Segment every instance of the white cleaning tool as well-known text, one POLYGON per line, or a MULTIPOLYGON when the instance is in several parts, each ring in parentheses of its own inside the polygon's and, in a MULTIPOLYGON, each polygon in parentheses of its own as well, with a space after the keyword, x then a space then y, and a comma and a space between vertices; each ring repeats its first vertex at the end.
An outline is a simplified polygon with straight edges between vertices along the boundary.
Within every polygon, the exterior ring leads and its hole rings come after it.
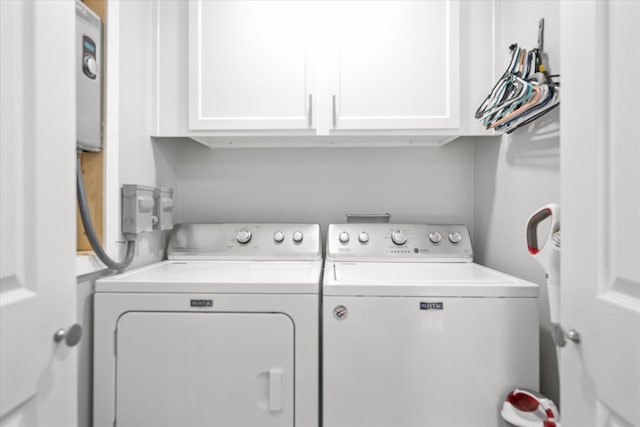
MULTIPOLYGON (((563 337, 559 323, 559 313, 560 253, 560 210, 558 204, 548 204, 531 215, 527 223, 526 234, 527 248, 532 257, 540 263, 545 271, 550 313, 550 318, 553 328, 552 332, 556 341, 556 334, 563 337), (538 239, 538 228, 540 224, 550 218, 549 228, 545 239, 540 246, 538 239)), ((522 427, 560 427, 559 411, 553 402, 538 392, 522 388, 516 388, 508 394, 503 404, 501 412, 502 418, 513 426, 522 427)))
POLYGON ((504 402, 501 410, 501 414, 504 420, 517 427, 560 427, 560 416, 556 405, 549 399, 537 392, 528 389, 520 388, 516 388, 508 394, 504 402))
POLYGON ((558 204, 548 204, 540 209, 530 216, 527 225, 526 234, 527 248, 532 257, 540 263, 546 272, 546 279, 550 311, 550 320, 554 325, 559 323, 560 297, 559 287, 560 283, 560 209, 558 204), (551 221, 547 235, 541 246, 538 242, 538 226, 548 217, 551 221))

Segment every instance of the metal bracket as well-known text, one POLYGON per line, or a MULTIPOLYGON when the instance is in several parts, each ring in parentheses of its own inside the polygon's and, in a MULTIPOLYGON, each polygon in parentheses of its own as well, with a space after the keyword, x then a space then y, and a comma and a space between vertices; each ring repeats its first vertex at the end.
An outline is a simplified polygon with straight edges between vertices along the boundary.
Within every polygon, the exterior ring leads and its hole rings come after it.
POLYGON ((544 39, 544 18, 539 19, 538 30, 538 35, 537 48, 540 53, 540 55, 543 51, 544 39))

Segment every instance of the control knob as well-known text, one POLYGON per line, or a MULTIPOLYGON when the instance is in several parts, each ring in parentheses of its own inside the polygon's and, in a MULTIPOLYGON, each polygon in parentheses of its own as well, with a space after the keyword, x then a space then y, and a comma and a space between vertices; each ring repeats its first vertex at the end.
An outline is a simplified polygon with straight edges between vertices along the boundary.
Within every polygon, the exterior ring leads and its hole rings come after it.
POLYGON ((97 64, 96 59, 89 55, 85 55, 83 59, 83 70, 87 76, 91 78, 91 79, 95 79, 97 74, 97 64))
POLYGON ((295 243, 299 243, 303 241, 303 233, 300 231, 294 231, 292 237, 292 238, 295 243))
POLYGON ((431 234, 430 232, 429 239, 434 243, 439 243, 442 239, 442 237, 440 233, 438 232, 432 232, 431 234))
POLYGON ((342 232, 340 232, 338 237, 340 242, 342 243, 346 243, 349 241, 350 237, 348 232, 344 231, 342 232))
POLYGON ((400 230, 396 230, 391 233, 391 240, 397 245, 402 245, 406 243, 407 242, 407 238, 406 234, 402 231, 400 230))
POLYGON ((236 233, 236 238, 237 242, 241 244, 245 244, 249 242, 250 241, 252 237, 252 233, 248 230, 241 230, 236 233))
POLYGON ((366 232, 361 232, 358 237, 358 239, 360 242, 361 243, 367 243, 369 240, 369 234, 366 232))
POLYGON ((273 238, 276 243, 281 243, 284 241, 285 237, 284 233, 281 231, 277 231, 276 233, 275 231, 273 238))
POLYGON ((453 232, 449 234, 449 239, 451 243, 456 244, 460 243, 462 239, 462 237, 460 233, 458 232, 453 232))

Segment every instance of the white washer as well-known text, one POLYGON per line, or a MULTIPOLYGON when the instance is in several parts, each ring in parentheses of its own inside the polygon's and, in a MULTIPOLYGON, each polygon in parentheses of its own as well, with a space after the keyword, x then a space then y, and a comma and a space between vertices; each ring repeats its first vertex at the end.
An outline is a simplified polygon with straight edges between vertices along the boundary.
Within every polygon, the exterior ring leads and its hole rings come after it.
POLYGON ((167 261, 97 281, 95 299, 94 384, 94 427, 192 427, 208 425, 247 427, 318 426, 319 411, 319 288, 322 266, 319 226, 298 224, 182 224, 174 229, 169 245, 167 261))
POLYGON ((412 427, 416 426, 451 427, 494 427, 503 425, 499 415, 500 407, 508 391, 516 386, 538 389, 539 373, 538 289, 536 285, 473 263, 469 234, 466 227, 457 225, 369 224, 330 224, 328 231, 323 290, 323 427, 412 427))

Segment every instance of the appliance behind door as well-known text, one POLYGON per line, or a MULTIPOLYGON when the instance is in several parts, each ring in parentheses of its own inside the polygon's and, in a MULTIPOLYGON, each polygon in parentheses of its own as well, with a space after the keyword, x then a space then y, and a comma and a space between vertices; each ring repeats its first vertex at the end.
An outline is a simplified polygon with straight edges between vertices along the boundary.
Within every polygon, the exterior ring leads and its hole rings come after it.
POLYGON ((102 147, 102 100, 102 25, 99 17, 81 2, 76 1, 76 62, 77 134, 76 138, 78 148, 84 151, 100 151, 102 147))

